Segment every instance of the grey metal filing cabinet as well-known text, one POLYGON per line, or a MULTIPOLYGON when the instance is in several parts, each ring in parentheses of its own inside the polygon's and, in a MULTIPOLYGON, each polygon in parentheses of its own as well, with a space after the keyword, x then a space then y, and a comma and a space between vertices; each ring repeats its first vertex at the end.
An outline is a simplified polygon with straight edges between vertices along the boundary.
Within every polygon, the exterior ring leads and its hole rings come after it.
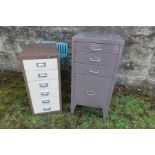
POLYGON ((19 57, 21 63, 21 67, 24 75, 24 78, 29 99, 33 114, 39 114, 51 112, 61 111, 61 89, 60 82, 61 84, 60 77, 60 67, 59 58, 56 46, 54 45, 49 45, 37 44, 33 43, 28 45, 27 45, 22 52, 19 57))
POLYGON ((103 117, 106 118, 108 114, 109 105, 111 98, 114 86, 116 74, 118 70, 119 64, 123 49, 124 45, 124 41, 119 35, 106 33, 87 32, 83 32, 76 35, 72 38, 72 80, 71 103, 71 112, 73 113, 75 109, 76 105, 81 105, 99 108, 103 108, 103 117))

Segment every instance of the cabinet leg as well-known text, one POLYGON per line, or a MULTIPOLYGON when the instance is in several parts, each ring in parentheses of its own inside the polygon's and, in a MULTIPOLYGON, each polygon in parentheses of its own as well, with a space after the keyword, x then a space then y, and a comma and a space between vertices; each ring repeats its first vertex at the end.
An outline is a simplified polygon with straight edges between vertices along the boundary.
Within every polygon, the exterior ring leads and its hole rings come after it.
POLYGON ((76 105, 72 105, 71 103, 71 113, 75 113, 74 112, 76 105))
POLYGON ((105 107, 102 109, 103 115, 103 119, 106 119, 108 116, 108 109, 109 108, 105 107))

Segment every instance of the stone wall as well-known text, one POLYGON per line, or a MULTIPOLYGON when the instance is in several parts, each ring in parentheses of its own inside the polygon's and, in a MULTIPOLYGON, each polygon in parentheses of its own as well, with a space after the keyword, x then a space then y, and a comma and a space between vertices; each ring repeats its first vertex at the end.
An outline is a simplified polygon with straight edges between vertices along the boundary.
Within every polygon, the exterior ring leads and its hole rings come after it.
MULTIPOLYGON (((117 83, 121 84, 130 85, 138 85, 143 86, 149 90, 155 93, 155 27, 96 27, 91 27, 85 26, 87 27, 0 27, 0 70, 15 70, 20 71, 19 64, 17 57, 22 50, 25 45, 32 41, 36 42, 40 42, 41 40, 64 41, 69 43, 69 49, 71 49, 71 37, 75 34, 81 31, 90 31, 107 32, 111 32, 116 33, 121 35, 126 42, 125 47, 121 61, 119 71, 117 75, 117 83)), ((70 67, 70 55, 68 58, 66 69, 70 67)))

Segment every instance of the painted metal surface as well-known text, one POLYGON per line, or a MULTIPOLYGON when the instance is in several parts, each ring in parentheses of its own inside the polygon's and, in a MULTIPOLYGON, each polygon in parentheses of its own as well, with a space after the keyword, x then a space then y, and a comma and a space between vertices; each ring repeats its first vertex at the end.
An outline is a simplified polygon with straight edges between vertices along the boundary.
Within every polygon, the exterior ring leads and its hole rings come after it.
POLYGON ((25 70, 26 75, 27 79, 27 81, 31 81, 46 80, 54 80, 58 79, 58 71, 56 70, 39 70, 33 71, 25 70))
POLYGON ((113 66, 115 67, 117 60, 117 55, 105 54, 104 54, 100 52, 94 52, 96 53, 88 52, 89 53, 83 52, 78 52, 80 51, 76 52, 75 51, 75 55, 74 59, 75 63, 80 63, 85 64, 96 65, 107 66, 111 67, 113 66))
POLYGON ((24 65, 24 69, 27 70, 33 70, 31 71, 36 70, 46 70, 53 69, 57 69, 57 59, 56 58, 54 59, 41 59, 27 60, 23 60, 24 65))
POLYGON ((23 60, 24 67, 29 89, 33 107, 34 111, 35 114, 39 113, 43 113, 57 110, 60 110, 59 91, 58 73, 57 60, 58 59, 54 58, 52 59, 41 59, 27 60, 23 60))
POLYGON ((21 61, 23 74, 24 74, 24 78, 26 85, 27 92, 30 100, 30 104, 32 109, 33 114, 39 114, 51 112, 57 112, 62 110, 61 101, 61 85, 60 72, 60 68, 59 59, 56 47, 54 45, 50 46, 52 45, 47 46, 38 44, 30 44, 24 49, 22 53, 19 57, 21 61))
POLYGON ((83 43, 79 42, 75 44, 75 50, 84 52, 90 52, 94 53, 97 52, 101 52, 105 54, 118 54, 119 46, 119 45, 108 44, 94 43, 83 43))
POLYGON ((83 32, 76 35, 72 38, 72 85, 71 90, 72 88, 71 95, 71 112, 73 113, 77 105, 81 105, 99 108, 102 108, 104 118, 108 117, 108 112, 111 98, 114 86, 117 71, 118 71, 119 64, 123 49, 124 45, 124 40, 120 36, 115 34, 88 32, 83 32))
POLYGON ((74 69, 74 73, 77 74, 87 75, 94 76, 110 77, 113 77, 114 72, 115 68, 115 67, 100 66, 96 65, 88 65, 75 63, 74 66, 75 66, 74 69))
POLYGON ((57 78, 56 80, 44 80, 36 81, 28 82, 29 87, 33 90, 37 90, 40 89, 38 90, 51 89, 58 89, 59 85, 57 78))
POLYGON ((103 107, 103 104, 106 104, 108 100, 108 95, 110 92, 111 85, 112 79, 113 78, 111 78, 93 77, 81 75, 75 75, 75 87, 74 94, 75 92, 74 102, 75 102, 80 105, 84 105, 96 107, 103 107))

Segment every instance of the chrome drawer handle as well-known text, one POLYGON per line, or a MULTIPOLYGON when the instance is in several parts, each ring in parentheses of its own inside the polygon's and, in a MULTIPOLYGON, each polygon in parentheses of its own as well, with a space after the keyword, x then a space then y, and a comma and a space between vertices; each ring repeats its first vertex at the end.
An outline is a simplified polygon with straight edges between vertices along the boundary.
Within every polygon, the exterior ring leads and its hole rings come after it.
POLYGON ((89 73, 91 73, 98 74, 99 72, 99 70, 93 71, 95 70, 89 69, 89 73))
POLYGON ((47 77, 47 73, 41 73, 43 74, 38 74, 39 79, 40 78, 47 77))
POLYGON ((87 91, 87 95, 91 96, 95 96, 96 94, 94 90, 93 91, 89 90, 87 91))
POLYGON ((41 96, 48 96, 49 95, 49 91, 45 92, 41 92, 41 96))
POLYGON ((99 46, 94 47, 96 46, 91 46, 91 50, 96 51, 101 51, 103 49, 101 48, 96 48, 99 46))
POLYGON ((46 65, 45 61, 44 63, 36 63, 36 66, 39 67, 45 67, 46 65))
POLYGON ((100 62, 101 60, 102 59, 98 57, 96 58, 90 58, 88 59, 92 62, 100 62))
POLYGON ((42 103, 49 103, 51 101, 48 99, 46 100, 42 100, 42 103))
POLYGON ((42 109, 45 111, 47 111, 51 110, 51 107, 47 108, 42 109))
POLYGON ((48 83, 40 83, 39 85, 41 88, 48 87, 48 83))

